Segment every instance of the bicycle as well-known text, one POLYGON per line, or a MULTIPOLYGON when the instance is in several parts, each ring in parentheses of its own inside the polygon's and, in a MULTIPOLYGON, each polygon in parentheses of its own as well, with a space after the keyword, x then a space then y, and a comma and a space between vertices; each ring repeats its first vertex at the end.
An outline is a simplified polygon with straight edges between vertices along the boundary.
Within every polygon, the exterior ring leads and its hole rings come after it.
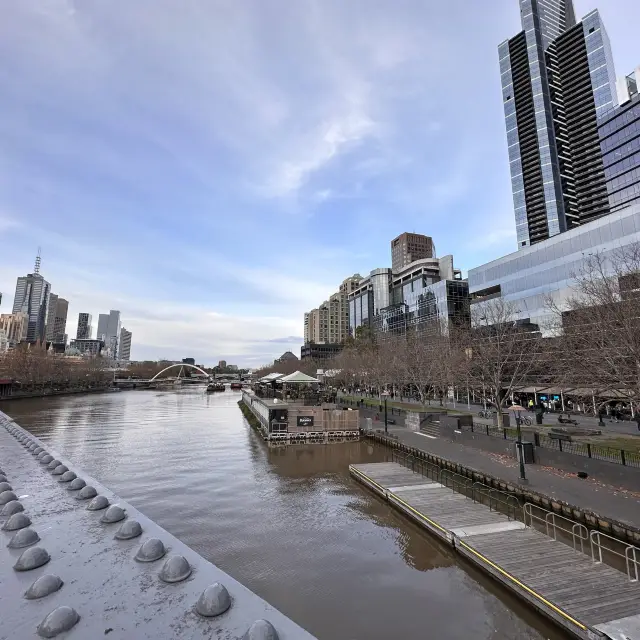
POLYGON ((483 409, 478 412, 478 416, 482 418, 486 418, 488 419, 492 418, 495 414, 496 412, 488 409, 486 410, 483 409))

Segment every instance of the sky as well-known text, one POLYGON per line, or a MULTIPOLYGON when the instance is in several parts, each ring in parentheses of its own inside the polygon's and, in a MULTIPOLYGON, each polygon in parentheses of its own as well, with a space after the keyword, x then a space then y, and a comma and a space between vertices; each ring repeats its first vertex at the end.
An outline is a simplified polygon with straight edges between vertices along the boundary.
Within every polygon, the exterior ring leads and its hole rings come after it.
MULTIPOLYGON (((491 0, 491 5, 473 0, 105 0, 0 0, 0 269, 1 313, 10 313, 16 278, 32 271, 37 248, 42 247, 42 272, 55 293, 70 300, 67 333, 74 338, 79 311, 97 315, 118 308, 125 328, 133 332, 132 360, 193 357, 207 366, 221 359, 251 368, 266 363, 288 350, 300 353, 304 312, 322 303, 346 276, 390 265, 390 240, 406 230, 433 236, 438 255, 453 254, 456 267, 466 270, 516 249, 497 52, 497 44, 521 31, 517 0, 491 0)), ((574 0, 580 17, 598 7, 611 39, 617 74, 627 74, 640 63, 640 4, 635 0, 574 0)))

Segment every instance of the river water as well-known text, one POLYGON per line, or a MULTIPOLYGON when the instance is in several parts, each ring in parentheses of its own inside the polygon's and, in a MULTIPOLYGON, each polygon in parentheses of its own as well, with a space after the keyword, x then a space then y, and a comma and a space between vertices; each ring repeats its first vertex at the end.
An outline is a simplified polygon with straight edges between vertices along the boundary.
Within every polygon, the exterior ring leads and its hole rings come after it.
POLYGON ((271 448, 250 428, 237 406, 239 392, 206 395, 201 388, 176 391, 137 391, 4 402, 0 409, 201 554, 212 561, 322 640, 371 640, 397 638, 563 640, 567 637, 478 571, 462 562, 451 550, 422 531, 350 478, 348 464, 384 460, 384 450, 366 442, 302 445, 271 448))

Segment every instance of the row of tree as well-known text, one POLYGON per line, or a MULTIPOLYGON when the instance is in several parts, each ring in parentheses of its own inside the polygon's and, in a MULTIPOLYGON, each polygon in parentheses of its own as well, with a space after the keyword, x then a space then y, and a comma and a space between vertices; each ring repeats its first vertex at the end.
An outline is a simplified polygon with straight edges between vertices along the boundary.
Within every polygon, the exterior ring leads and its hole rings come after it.
MULTIPOLYGON (((573 283, 570 296, 563 300, 549 296, 546 304, 548 312, 545 323, 533 325, 519 319, 524 315, 516 303, 500 297, 473 302, 470 310, 471 326, 459 326, 446 319, 428 324, 424 323, 399 336, 362 331, 347 343, 342 353, 330 362, 317 363, 304 361, 296 366, 313 375, 318 366, 339 371, 335 383, 351 389, 365 388, 378 393, 385 389, 404 390, 424 402, 432 398, 443 400, 453 389, 469 390, 501 412, 522 389, 529 387, 569 389, 572 397, 589 405, 601 405, 613 399, 640 406, 640 245, 633 245, 607 255, 597 254, 586 258, 579 272, 571 274, 573 283)), ((270 369, 279 371, 279 364, 270 369)))
POLYGON ((22 391, 35 391, 49 389, 90 388, 109 385, 114 374, 107 370, 106 363, 99 358, 83 359, 67 358, 57 354, 49 353, 44 346, 32 345, 20 345, 0 356, 0 378, 12 380, 22 391))

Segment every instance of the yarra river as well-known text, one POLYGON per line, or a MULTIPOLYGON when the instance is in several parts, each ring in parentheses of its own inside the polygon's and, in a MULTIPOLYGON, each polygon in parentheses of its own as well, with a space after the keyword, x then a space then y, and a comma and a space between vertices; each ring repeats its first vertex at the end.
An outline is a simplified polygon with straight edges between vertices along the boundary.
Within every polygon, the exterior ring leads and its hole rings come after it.
POLYGON ((2 402, 3 411, 177 537, 271 603, 318 638, 334 640, 371 640, 397 638, 563 640, 567 637, 510 595, 351 479, 347 470, 350 463, 384 461, 385 451, 366 442, 302 445, 270 449, 250 427, 237 407, 238 391, 206 395, 202 388, 176 391, 139 391, 2 402))

